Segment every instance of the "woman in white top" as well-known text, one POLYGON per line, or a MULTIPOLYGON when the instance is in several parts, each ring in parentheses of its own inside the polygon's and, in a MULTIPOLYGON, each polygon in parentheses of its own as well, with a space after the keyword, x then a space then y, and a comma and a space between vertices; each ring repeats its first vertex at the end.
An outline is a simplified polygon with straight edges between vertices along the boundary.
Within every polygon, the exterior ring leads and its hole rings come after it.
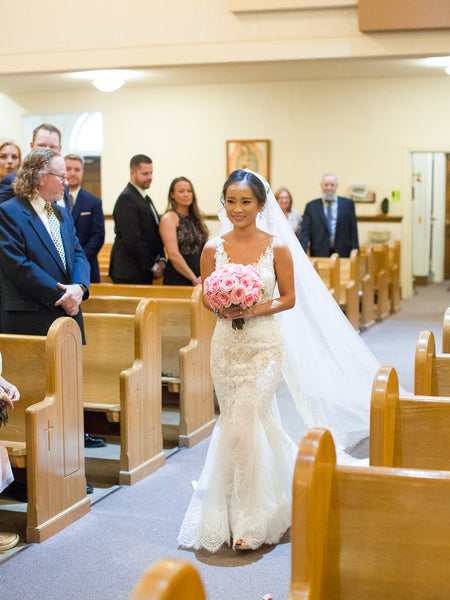
POLYGON ((292 208, 293 201, 292 196, 288 189, 285 187, 280 187, 275 193, 275 197, 279 205, 296 235, 299 240, 300 237, 302 219, 302 216, 300 212, 292 208))

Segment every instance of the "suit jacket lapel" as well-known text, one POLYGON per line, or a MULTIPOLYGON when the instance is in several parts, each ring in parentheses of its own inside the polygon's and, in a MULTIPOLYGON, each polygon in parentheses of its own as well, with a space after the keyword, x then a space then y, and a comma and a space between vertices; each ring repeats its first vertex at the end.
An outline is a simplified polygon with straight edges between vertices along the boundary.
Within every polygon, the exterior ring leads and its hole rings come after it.
MULTIPOLYGON (((55 261, 64 275, 66 273, 63 264, 53 241, 43 222, 33 208, 30 202, 26 198, 22 198, 22 205, 24 214, 28 219, 29 222, 41 240, 43 245, 55 261)), ((64 243, 64 239, 62 235, 64 247, 66 254, 66 262, 67 260, 66 243, 64 243)), ((55 213, 59 211, 59 207, 55 207, 55 213)))
POLYGON ((80 189, 78 193, 77 198, 72 210, 72 217, 75 223, 76 223, 80 214, 82 207, 83 202, 83 198, 82 189, 80 189))
POLYGON ((329 230, 328 225, 328 224, 325 213, 322 199, 321 198, 317 200, 317 210, 319 211, 320 217, 323 223, 327 230, 329 230))

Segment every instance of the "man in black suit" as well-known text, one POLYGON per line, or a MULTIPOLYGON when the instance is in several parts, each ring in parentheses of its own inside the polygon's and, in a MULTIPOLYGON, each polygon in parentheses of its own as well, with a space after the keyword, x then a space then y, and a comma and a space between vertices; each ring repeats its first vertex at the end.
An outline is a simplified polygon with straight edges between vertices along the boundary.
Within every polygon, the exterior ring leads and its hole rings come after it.
POLYGON ((69 186, 65 188, 64 197, 64 204, 71 213, 80 243, 90 264, 91 270, 90 279, 91 283, 100 283, 100 276, 98 260, 97 256, 104 243, 105 233, 104 217, 101 199, 81 187, 84 171, 84 160, 80 155, 74 154, 65 155, 66 175, 69 186))
POLYGON ((311 256, 327 257, 336 252, 342 257, 349 257, 352 249, 359 249, 357 223, 354 204, 351 199, 339 196, 336 193, 338 184, 336 176, 330 172, 323 176, 321 183, 322 193, 321 198, 313 200, 306 205, 303 217, 300 239, 300 243, 305 251, 309 248, 311 256))
POLYGON ((161 278, 165 267, 164 247, 159 232, 159 216, 150 198, 146 193, 151 184, 153 176, 153 162, 148 156, 140 154, 133 157, 130 162, 130 181, 117 199, 113 212, 115 227, 115 239, 111 252, 109 273, 114 283, 135 284, 152 284, 154 279, 161 278))

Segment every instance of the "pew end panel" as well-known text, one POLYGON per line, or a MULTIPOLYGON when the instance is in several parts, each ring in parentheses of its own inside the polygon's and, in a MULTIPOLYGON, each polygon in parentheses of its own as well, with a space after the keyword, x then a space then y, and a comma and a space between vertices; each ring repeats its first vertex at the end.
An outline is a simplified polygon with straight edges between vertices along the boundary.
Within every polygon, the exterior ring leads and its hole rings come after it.
POLYGON ((450 497, 450 472, 333 465, 332 456, 333 443, 326 430, 309 430, 300 446, 294 479, 291 588, 290 599, 364 600, 417 600, 425 598, 444 600, 450 595, 449 547, 450 519, 448 508, 450 497), (315 515, 321 515, 315 539, 311 541, 309 525, 314 522, 315 515), (297 526, 297 518, 304 526, 297 526))
POLYGON ((400 241, 396 240, 393 246, 387 245, 387 253, 390 276, 390 288, 391 310, 392 313, 398 313, 401 309, 401 297, 400 274, 400 241))
MULTIPOLYGON (((90 503, 86 495, 86 483, 84 467, 84 436, 82 404, 82 379, 81 336, 79 328, 73 319, 68 317, 58 319, 52 324, 46 337, 38 336, 0 335, 0 341, 4 362, 4 376, 17 385, 22 397, 11 414, 8 425, 0 435, 7 438, 3 443, 8 449, 8 437, 13 445, 24 442, 28 500, 26 537, 28 542, 42 542, 90 511, 90 503)), ((13 450, 12 465, 19 466, 15 463, 13 450)))
POLYGON ((435 339, 432 332, 425 330, 420 333, 418 339, 416 346, 415 361, 415 386, 414 390, 416 395, 445 396, 450 396, 450 354, 436 355, 435 346, 435 339))
POLYGON ((206 600, 206 596, 202 581, 198 572, 191 563, 177 559, 163 559, 148 569, 136 586, 130 599, 131 600, 206 600))
POLYGON ((180 404, 180 429, 179 442, 181 446, 192 446, 211 434, 215 424, 215 414, 213 398, 213 384, 210 372, 210 346, 212 334, 216 321, 216 317, 202 305, 202 286, 198 286, 193 292, 190 302, 190 319, 191 325, 190 340, 188 345, 180 349, 180 370, 181 392, 184 402, 180 404))
POLYGON ((108 421, 120 422, 120 439, 121 447, 118 478, 120 484, 131 485, 163 465, 165 461, 162 445, 160 373, 161 369, 160 336, 160 317, 158 303, 149 299, 135 299, 132 314, 83 313, 88 344, 84 347, 85 402, 84 409, 105 412, 108 421))
POLYGON ((376 305, 376 321, 378 322, 386 320, 390 315, 389 282, 388 275, 384 266, 384 255, 376 251, 375 247, 372 246, 367 248, 366 252, 368 272, 374 284, 374 289, 376 305))
POLYGON ((161 393, 160 377, 161 369, 161 327, 159 307, 158 303, 149 299, 140 301, 137 308, 134 329, 135 359, 132 367, 120 372, 121 438, 121 451, 119 483, 130 485, 158 469, 165 464, 165 456, 163 451, 161 393))

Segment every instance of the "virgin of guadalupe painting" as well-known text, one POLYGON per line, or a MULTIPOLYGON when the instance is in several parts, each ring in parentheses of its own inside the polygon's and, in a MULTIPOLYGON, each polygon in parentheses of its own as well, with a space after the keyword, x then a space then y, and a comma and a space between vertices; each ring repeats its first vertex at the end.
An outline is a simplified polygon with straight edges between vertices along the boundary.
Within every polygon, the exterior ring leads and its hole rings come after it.
POLYGON ((270 140, 233 140, 227 142, 227 176, 233 171, 239 169, 249 169, 263 176, 266 180, 270 182, 270 140))

